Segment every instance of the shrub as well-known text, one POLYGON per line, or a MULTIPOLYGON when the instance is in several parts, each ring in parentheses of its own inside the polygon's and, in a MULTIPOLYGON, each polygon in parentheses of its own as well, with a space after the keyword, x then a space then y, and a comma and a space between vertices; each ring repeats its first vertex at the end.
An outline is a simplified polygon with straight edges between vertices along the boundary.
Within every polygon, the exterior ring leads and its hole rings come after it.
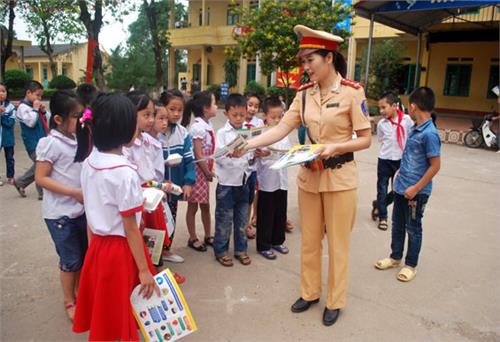
POLYGON ((76 87, 76 86, 75 82, 66 76, 64 75, 58 75, 51 80, 49 84, 49 88, 58 89, 72 89, 76 87))
POLYGON ((257 94, 263 100, 266 95, 266 91, 264 87, 262 85, 255 81, 249 81, 245 89, 244 93, 245 97, 248 93, 253 93, 257 94))
POLYGON ((272 97, 276 97, 283 96, 284 99, 288 99, 287 107, 289 105, 295 96, 297 91, 296 89, 290 88, 279 87, 275 86, 272 86, 267 89, 267 96, 272 97))
POLYGON ((26 83, 32 79, 31 75, 24 71, 24 70, 17 69, 13 69, 11 70, 7 70, 5 73, 4 80, 7 87, 10 90, 24 89, 26 83))

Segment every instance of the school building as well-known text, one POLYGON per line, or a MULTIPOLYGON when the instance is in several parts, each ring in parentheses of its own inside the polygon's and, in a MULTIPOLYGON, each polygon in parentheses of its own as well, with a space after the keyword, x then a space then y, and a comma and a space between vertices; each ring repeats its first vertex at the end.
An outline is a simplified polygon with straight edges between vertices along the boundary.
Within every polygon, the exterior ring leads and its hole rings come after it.
MULTIPOLYGON (((400 93, 407 94, 415 87, 414 79, 418 76, 417 85, 428 86, 436 91, 439 112, 457 115, 481 115, 499 107, 496 98, 489 90, 498 83, 499 73, 499 48, 498 33, 500 18, 500 11, 498 5, 474 9, 468 12, 445 19, 432 26, 422 38, 420 49, 420 73, 416 75, 416 60, 418 40, 416 36, 375 22, 373 32, 373 49, 376 49, 377 42, 387 39, 396 39, 402 44, 403 51, 400 93)), ((178 75, 179 79, 184 76, 188 81, 198 79, 203 90, 210 84, 222 84, 225 79, 224 63, 226 59, 224 48, 237 45, 234 37, 237 18, 231 14, 231 6, 258 7, 258 0, 221 1, 213 0, 190 0, 188 4, 188 22, 171 23, 170 38, 172 46, 168 54, 173 55, 175 49, 187 50, 188 73, 178 75)), ((363 18, 355 16, 352 21, 351 31, 350 48, 342 53, 349 60, 348 77, 363 82, 365 77, 361 73, 361 60, 367 46, 370 22, 363 18)), ((240 58, 237 90, 241 92, 249 81, 254 80, 266 85, 273 81, 260 73, 258 60, 240 58)), ((173 75, 174 65, 169 63, 169 75, 173 75)), ((170 77, 170 85, 173 85, 173 77, 170 77)))
MULTIPOLYGON (((46 87, 53 77, 49 64, 48 56, 41 50, 40 46, 32 45, 30 41, 19 41, 15 40, 13 43, 13 54, 8 60, 6 64, 6 70, 15 69, 22 69, 32 75, 33 79, 40 82, 46 87)), ((68 77, 78 84, 84 80, 87 60, 87 43, 78 43, 76 44, 56 44, 52 45, 54 52, 54 59, 57 64, 57 75, 64 75, 68 77)), ((101 49, 103 61, 103 65, 106 65, 109 57, 108 53, 101 49)))

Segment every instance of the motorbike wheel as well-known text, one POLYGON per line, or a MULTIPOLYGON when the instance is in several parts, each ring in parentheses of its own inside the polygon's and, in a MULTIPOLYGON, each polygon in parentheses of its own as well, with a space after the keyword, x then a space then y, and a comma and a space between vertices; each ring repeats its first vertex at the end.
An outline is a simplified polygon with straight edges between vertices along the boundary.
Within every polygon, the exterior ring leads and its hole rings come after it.
POLYGON ((475 130, 473 130, 469 132, 464 136, 464 143, 467 147, 472 148, 479 148, 483 143, 483 139, 481 133, 475 130))

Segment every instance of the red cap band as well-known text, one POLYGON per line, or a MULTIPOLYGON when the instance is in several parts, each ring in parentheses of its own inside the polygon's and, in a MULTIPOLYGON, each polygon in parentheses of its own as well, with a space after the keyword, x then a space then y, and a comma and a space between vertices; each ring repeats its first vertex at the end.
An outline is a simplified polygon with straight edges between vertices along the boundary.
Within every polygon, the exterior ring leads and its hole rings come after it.
POLYGON ((333 51, 333 50, 337 50, 338 46, 338 44, 339 43, 328 40, 319 38, 311 37, 305 37, 300 41, 299 45, 299 49, 321 49, 333 51))

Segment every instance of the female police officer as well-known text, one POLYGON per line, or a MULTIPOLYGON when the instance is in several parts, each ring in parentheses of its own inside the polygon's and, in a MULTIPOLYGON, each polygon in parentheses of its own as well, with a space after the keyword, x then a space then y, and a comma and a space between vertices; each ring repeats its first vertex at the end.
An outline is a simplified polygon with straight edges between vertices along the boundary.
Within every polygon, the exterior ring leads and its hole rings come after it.
POLYGON ((313 304, 318 303, 321 293, 321 282, 322 241, 326 230, 328 245, 329 265, 327 301, 323 316, 323 324, 328 325, 334 324, 346 302, 350 235, 354 224, 357 201, 357 173, 356 164, 353 158, 353 152, 368 148, 372 139, 364 91, 360 84, 344 79, 346 68, 345 60, 337 50, 342 38, 326 32, 314 30, 298 24, 294 29, 300 40, 298 56, 311 82, 301 88, 280 124, 261 135, 250 140, 245 150, 268 145, 280 140, 302 124, 306 127, 308 138, 313 143, 323 144, 316 151, 321 154, 318 160, 302 166, 298 176, 300 218, 302 230, 301 271, 301 296, 291 307, 292 312, 303 312, 313 304), (357 135, 357 139, 351 139, 354 131, 357 135))

